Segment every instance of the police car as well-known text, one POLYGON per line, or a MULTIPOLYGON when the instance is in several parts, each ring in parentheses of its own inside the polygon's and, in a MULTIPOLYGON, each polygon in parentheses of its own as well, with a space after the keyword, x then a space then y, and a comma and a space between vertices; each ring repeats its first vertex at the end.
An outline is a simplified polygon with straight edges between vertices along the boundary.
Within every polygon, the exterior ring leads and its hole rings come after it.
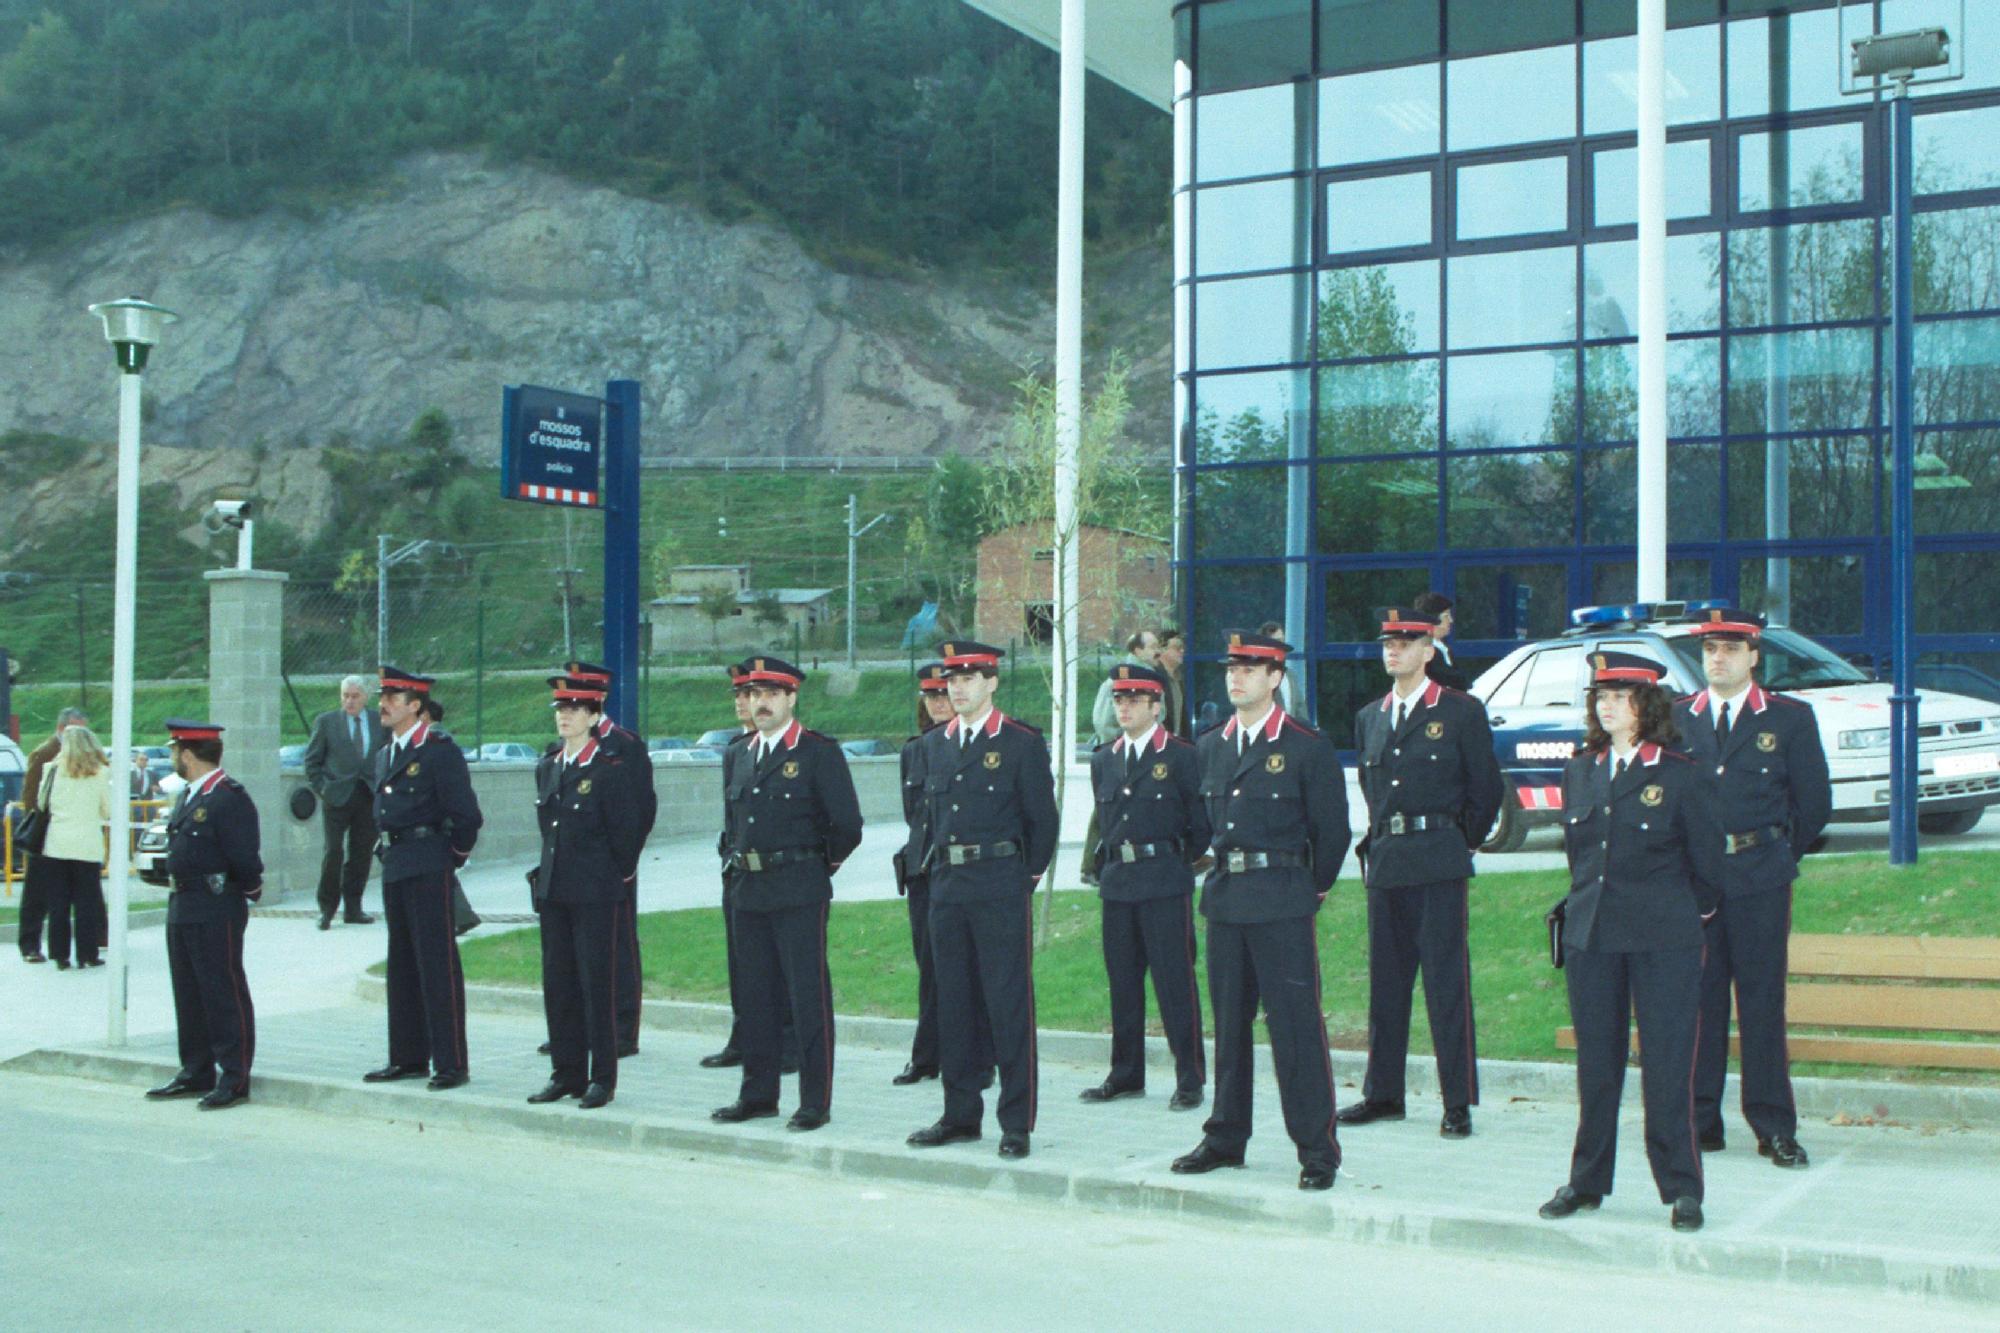
MULTIPOLYGON (((1700 643, 1689 631, 1700 614, 1725 602, 1691 601, 1588 607, 1571 612, 1571 627, 1558 638, 1522 645, 1478 677, 1471 689, 1487 706, 1499 761, 1512 790, 1483 851, 1513 851, 1531 830, 1559 818, 1561 768, 1583 738, 1587 652, 1602 648, 1648 656, 1665 667, 1664 686, 1678 696, 1705 688, 1700 643)), ((1876 681, 1835 653, 1794 630, 1772 626, 1762 635, 1758 682, 1812 705, 1831 773, 1834 822, 1886 821, 1889 802, 1890 685, 1876 681)), ((1974 828, 1986 807, 2000 802, 2000 704, 1963 695, 1924 689, 1919 702, 1919 826, 1927 834, 1959 834, 1974 828)))

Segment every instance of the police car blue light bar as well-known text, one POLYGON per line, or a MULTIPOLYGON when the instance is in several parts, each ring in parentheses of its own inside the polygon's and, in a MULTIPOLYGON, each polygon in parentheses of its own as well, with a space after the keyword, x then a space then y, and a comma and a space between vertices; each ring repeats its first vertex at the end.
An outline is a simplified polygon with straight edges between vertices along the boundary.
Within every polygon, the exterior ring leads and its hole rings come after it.
POLYGON ((1653 618, 1654 603, 1634 603, 1583 607, 1572 610, 1569 623, 1578 626, 1644 621, 1653 618))

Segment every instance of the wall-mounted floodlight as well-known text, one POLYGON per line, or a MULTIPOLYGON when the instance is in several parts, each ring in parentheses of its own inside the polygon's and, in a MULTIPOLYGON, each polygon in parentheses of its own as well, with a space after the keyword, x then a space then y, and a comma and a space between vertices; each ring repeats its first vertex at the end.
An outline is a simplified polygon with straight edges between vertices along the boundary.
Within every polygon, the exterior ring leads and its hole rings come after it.
POLYGON ((1856 39, 1850 43, 1850 74, 1856 80, 1885 79, 1901 83, 1912 79, 1918 71, 1946 66, 1951 63, 1950 39, 1946 30, 1939 26, 1902 32, 1881 34, 1856 39))

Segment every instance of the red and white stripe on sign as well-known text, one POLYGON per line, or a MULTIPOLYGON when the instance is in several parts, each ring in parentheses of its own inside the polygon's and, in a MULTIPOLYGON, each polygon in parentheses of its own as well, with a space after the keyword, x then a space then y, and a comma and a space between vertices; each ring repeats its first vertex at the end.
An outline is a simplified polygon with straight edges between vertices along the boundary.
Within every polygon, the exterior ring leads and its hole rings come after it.
POLYGON ((1561 786, 1521 786, 1516 789, 1519 802, 1524 809, 1535 809, 1558 810, 1562 808, 1561 786))
POLYGON ((518 489, 522 498, 592 506, 598 502, 598 494, 594 492, 532 484, 521 484, 518 489))

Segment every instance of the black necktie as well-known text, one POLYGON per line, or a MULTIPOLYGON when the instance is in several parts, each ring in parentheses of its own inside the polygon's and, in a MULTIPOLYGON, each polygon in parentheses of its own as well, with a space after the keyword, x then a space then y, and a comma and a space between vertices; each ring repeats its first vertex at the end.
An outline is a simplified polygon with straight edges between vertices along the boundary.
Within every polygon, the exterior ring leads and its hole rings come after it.
POLYGON ((1400 732, 1407 718, 1408 704, 1399 700, 1396 710, 1394 731, 1400 732))
POLYGON ((350 718, 350 728, 351 738, 356 748, 360 749, 362 744, 361 733, 361 727, 358 716, 350 718))
POLYGON ((1718 745, 1725 743, 1729 734, 1730 722, 1730 704, 1725 702, 1721 707, 1718 713, 1716 732, 1718 745))
POLYGON ((1126 750, 1128 778, 1136 772, 1139 766, 1139 758, 1138 747, 1128 740, 1126 750))
POLYGON ((1614 783, 1621 778, 1626 768, 1629 761, 1625 758, 1619 758, 1614 761, 1613 779, 1614 783))

